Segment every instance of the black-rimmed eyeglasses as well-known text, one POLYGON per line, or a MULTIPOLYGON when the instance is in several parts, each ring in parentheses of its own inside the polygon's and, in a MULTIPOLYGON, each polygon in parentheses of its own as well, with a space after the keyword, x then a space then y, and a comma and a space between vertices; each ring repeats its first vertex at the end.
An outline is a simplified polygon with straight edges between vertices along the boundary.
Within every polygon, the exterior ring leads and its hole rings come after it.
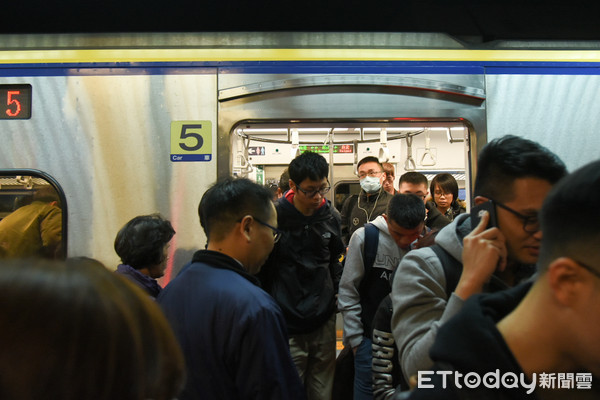
POLYGON ((581 262, 570 257, 569 256, 570 259, 597 277, 600 278, 600 272, 594 268, 588 265, 581 262))
POLYGON ((282 231, 259 219, 255 217, 253 217, 258 223, 271 229, 272 230, 274 243, 278 242, 282 234, 282 231))
MULTIPOLYGON (((271 229, 273 234, 273 238, 275 243, 279 240, 282 234, 282 231, 259 219, 255 217, 250 215, 256 222, 271 229)), ((239 223, 246 217, 243 217, 236 221, 239 223)))
POLYGON ((541 227, 539 219, 537 214, 529 216, 524 215, 502 203, 490 198, 494 203, 496 205, 508 211, 523 221, 523 230, 528 233, 535 233, 539 231, 541 227))
POLYGON ((296 186, 298 190, 305 194, 307 197, 311 198, 315 196, 318 192, 321 196, 323 196, 330 191, 331 187, 327 187, 321 188, 317 190, 308 191, 303 189, 297 184, 296 186))

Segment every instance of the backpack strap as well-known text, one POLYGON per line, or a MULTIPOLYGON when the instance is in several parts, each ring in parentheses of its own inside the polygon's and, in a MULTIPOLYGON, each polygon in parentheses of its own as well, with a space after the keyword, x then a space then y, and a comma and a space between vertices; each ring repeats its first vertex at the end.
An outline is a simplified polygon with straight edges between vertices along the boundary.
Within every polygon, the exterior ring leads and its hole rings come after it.
POLYGON ((372 223, 366 223, 364 226, 364 236, 363 259, 364 267, 365 271, 364 276, 366 277, 370 269, 373 265, 376 258, 378 246, 379 236, 379 229, 372 223))
POLYGON ((437 244, 430 245, 430 247, 434 252, 439 259, 443 268, 446 281, 446 292, 449 298, 452 292, 456 289, 462 273, 462 263, 457 260, 446 251, 442 247, 437 244))
POLYGON ((342 237, 345 245, 347 246, 350 240, 351 235, 349 234, 351 227, 352 221, 352 211, 358 202, 358 195, 350 195, 343 203, 341 211, 344 217, 341 222, 342 237))
POLYGON ((361 316, 361 320, 363 324, 363 333, 367 338, 371 338, 372 329, 370 320, 366 319, 366 315, 374 316, 376 309, 372 310, 372 313, 366 310, 370 307, 367 303, 362 302, 368 297, 365 291, 376 281, 377 277, 372 274, 372 268, 376 259, 379 239, 379 230, 373 223, 365 223, 364 228, 363 259, 364 269, 363 277, 359 285, 358 290, 360 296, 362 309, 361 316))

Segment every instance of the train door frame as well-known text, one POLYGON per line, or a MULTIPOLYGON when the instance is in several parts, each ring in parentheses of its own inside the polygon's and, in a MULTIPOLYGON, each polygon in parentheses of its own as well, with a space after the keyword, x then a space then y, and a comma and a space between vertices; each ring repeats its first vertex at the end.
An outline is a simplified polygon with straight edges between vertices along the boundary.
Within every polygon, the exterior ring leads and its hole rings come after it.
POLYGON ((469 181, 469 195, 472 191, 478 151, 487 141, 484 68, 474 68, 470 72, 459 74, 448 72, 441 74, 418 73, 398 74, 396 70, 377 75, 377 67, 372 74, 329 74, 330 70, 322 74, 281 74, 281 68, 269 75, 269 68, 244 68, 233 71, 221 67, 218 79, 218 90, 217 174, 219 179, 231 175, 233 162, 230 142, 233 129, 244 121, 285 121, 289 123, 339 121, 409 121, 420 122, 443 121, 460 121, 468 131, 465 136, 466 156, 465 170, 469 181))

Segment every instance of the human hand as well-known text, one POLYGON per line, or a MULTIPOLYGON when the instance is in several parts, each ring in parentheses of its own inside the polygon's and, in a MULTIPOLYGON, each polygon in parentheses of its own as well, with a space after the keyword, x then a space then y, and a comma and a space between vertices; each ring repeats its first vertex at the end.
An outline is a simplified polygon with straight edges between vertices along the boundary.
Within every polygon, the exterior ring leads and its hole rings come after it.
POLYGON ((490 278, 493 273, 497 270, 502 271, 506 268, 507 258, 507 252, 504 234, 496 227, 486 229, 490 216, 486 210, 483 215, 478 225, 463 240, 463 250, 462 254, 463 270, 459 282, 455 291, 456 295, 465 300, 473 294, 481 292, 483 286, 490 278))

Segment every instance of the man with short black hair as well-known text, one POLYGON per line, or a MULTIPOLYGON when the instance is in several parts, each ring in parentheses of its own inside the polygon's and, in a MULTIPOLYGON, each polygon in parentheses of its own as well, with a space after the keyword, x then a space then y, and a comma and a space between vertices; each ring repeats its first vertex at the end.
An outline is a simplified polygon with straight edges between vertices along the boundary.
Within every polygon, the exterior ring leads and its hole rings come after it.
POLYGON ((277 189, 277 199, 278 199, 284 196, 286 192, 290 189, 289 182, 289 173, 287 167, 282 173, 278 182, 277 189))
POLYGON ((259 271, 280 235, 275 211, 269 190, 246 179, 228 178, 218 182, 205 192, 199 206, 200 221, 208 240, 206 249, 195 253, 192 260, 162 292, 157 299, 169 320, 186 358, 187 380, 180 399, 305 399, 305 395, 297 372, 290 355, 284 318, 278 305, 260 286, 255 274, 259 271))
POLYGON ((336 353, 335 319, 337 287, 341 273, 340 255, 345 251, 341 238, 339 213, 324 196, 330 189, 328 178, 329 167, 323 155, 311 152, 304 152, 290 163, 288 168, 290 189, 276 204, 278 225, 283 234, 266 263, 260 276, 264 286, 282 308, 289 333, 289 343, 292 356, 306 389, 308 399, 331 399, 336 353))
POLYGON ((391 290, 391 278, 401 259, 410 249, 411 243, 418 239, 424 227, 425 209, 422 199, 414 195, 397 194, 391 198, 386 213, 378 217, 371 223, 355 231, 351 238, 339 289, 338 308, 342 313, 344 325, 344 345, 352 347, 355 357, 354 399, 372 399, 373 395, 372 387, 371 352, 371 344, 372 320, 381 301, 391 290))
POLYGON ((433 370, 422 374, 417 382, 421 388, 412 393, 411 399, 450 399, 471 398, 500 399, 557 398, 598 398, 599 391, 597 380, 600 374, 600 254, 597 249, 600 238, 600 212, 597 207, 597 200, 600 196, 600 161, 596 161, 581 168, 559 182, 545 199, 540 215, 543 233, 539 259, 539 272, 535 282, 527 282, 504 292, 476 295, 469 299, 461 311, 440 328, 437 338, 431 350, 431 356, 436 363, 435 370, 446 374, 446 388, 442 387, 442 376, 433 370), (465 380, 467 373, 471 380, 468 388, 465 380), (550 389, 557 389, 550 392, 543 390, 544 383, 550 389))
POLYGON ((419 196, 424 203, 427 211, 427 215, 426 226, 431 229, 440 230, 451 222, 446 218, 441 213, 434 205, 427 201, 427 197, 429 193, 428 188, 428 182, 426 176, 420 172, 411 171, 401 175, 399 182, 399 193, 406 194, 413 194, 419 196))
POLYGON ((486 229, 489 214, 473 230, 470 214, 461 214, 449 225, 441 230, 435 239, 436 245, 411 251, 400 263, 392 287, 392 300, 393 306, 392 329, 400 353, 401 367, 407 381, 419 371, 430 368, 432 364, 428 354, 440 326, 459 311, 464 303, 471 295, 485 291, 495 291, 513 286, 533 273, 538 256, 542 234, 538 220, 538 213, 546 196, 554 184, 567 173, 565 166, 557 156, 537 143, 518 137, 509 135, 492 141, 485 146, 479 157, 474 192, 474 204, 481 204, 493 199, 498 226, 486 229))
POLYGON ((348 244, 352 234, 366 223, 372 221, 376 218, 384 213, 387 208, 388 203, 392 195, 386 192, 383 187, 383 183, 386 177, 383 167, 376 156, 367 156, 360 160, 357 165, 357 173, 361 188, 359 195, 353 195, 348 197, 344 202, 341 209, 342 227, 342 232, 344 243, 348 244))

